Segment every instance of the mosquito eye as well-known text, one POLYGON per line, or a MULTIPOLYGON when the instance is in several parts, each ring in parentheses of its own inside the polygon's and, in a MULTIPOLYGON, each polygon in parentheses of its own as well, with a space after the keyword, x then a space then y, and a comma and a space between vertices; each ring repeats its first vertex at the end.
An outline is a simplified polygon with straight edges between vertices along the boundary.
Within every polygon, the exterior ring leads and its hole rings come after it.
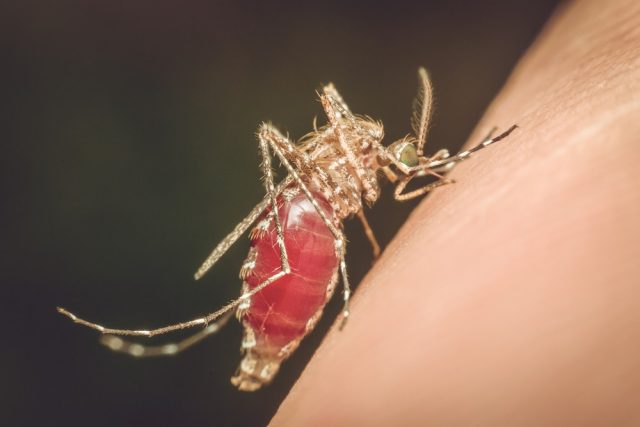
POLYGON ((397 155, 398 160, 405 165, 409 167, 414 167, 419 164, 419 160, 417 152, 415 147, 412 143, 407 143, 400 149, 397 155))

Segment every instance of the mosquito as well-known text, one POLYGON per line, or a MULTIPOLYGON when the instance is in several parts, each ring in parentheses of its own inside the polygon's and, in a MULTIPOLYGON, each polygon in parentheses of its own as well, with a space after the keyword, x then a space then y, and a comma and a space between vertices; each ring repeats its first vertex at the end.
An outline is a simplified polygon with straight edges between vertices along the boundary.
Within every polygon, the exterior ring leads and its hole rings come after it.
POLYGON ((495 128, 476 146, 453 155, 443 148, 430 157, 423 153, 433 104, 432 86, 425 68, 418 71, 420 86, 411 122, 414 133, 386 146, 382 145, 383 127, 381 122, 351 112, 332 83, 326 85, 318 95, 328 121, 295 143, 269 123, 262 123, 257 131, 266 196, 214 249, 194 275, 199 280, 249 228, 251 244, 248 255, 240 270, 242 285, 241 296, 216 311, 196 319, 154 329, 133 330, 109 328, 80 318, 63 308, 57 310, 77 323, 99 331, 103 334, 101 342, 113 350, 139 357, 174 355, 218 331, 228 320, 234 310, 244 327, 241 349, 243 358, 230 382, 240 390, 254 391, 271 382, 283 361, 293 353, 303 338, 314 328, 341 277, 343 288, 342 328, 350 315, 349 301, 352 293, 345 262, 346 242, 342 223, 356 215, 361 222, 376 259, 380 254, 380 246, 364 214, 364 206, 374 204, 380 195, 379 177, 383 176, 395 185, 394 198, 399 201, 414 199, 434 189, 455 182, 444 175, 456 164, 468 158, 474 153, 508 136, 517 125, 494 137, 495 128), (149 337, 193 327, 204 327, 199 332, 177 343, 155 346, 148 346, 124 340, 117 336, 136 336, 149 337), (272 166, 273 154, 288 172, 286 177, 276 185, 272 166), (417 177, 432 176, 436 180, 408 192, 407 185, 417 177))

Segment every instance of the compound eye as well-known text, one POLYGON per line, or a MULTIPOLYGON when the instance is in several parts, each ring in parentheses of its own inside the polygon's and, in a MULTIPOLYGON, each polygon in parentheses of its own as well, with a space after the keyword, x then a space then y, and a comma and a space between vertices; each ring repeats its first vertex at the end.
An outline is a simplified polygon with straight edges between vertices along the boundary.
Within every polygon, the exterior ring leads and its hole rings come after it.
POLYGON ((409 167, 414 167, 419 165, 419 159, 416 148, 412 143, 407 143, 402 145, 399 149, 397 153, 397 158, 400 162, 409 167))

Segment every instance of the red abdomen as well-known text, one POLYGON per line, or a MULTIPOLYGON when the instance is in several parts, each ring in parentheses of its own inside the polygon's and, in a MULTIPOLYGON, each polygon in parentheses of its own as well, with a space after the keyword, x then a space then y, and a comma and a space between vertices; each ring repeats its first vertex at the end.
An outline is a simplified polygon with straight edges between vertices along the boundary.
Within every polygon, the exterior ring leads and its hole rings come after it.
MULTIPOLYGON (((239 312, 245 327, 245 338, 243 342, 245 357, 232 382, 242 389, 253 390, 270 381, 282 360, 288 356, 298 343, 313 327, 333 289, 338 265, 334 236, 312 204, 301 191, 294 187, 289 187, 277 199, 278 211, 283 231, 291 272, 251 297, 250 303, 239 312)), ((242 273, 246 288, 253 289, 281 270, 280 254, 274 220, 267 210, 252 233, 252 245, 242 273)), ((320 193, 311 192, 329 219, 333 217, 331 207, 320 193)))

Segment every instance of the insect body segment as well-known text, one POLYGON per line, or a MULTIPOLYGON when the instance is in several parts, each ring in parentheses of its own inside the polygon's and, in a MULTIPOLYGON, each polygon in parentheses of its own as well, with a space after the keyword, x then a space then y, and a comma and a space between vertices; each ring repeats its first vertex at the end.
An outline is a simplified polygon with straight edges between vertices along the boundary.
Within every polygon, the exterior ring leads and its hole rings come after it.
MULTIPOLYGON (((271 381, 281 362, 295 349, 302 338, 312 330, 326 303, 332 294, 337 280, 338 259, 333 235, 308 199, 296 186, 287 188, 277 199, 278 213, 280 218, 291 272, 252 297, 245 307, 238 308, 238 315, 245 327, 242 349, 245 355, 231 383, 243 390, 254 390, 271 381)), ((268 211, 252 232, 252 244, 245 264, 250 267, 241 271, 245 287, 250 290, 280 270, 280 256, 273 216, 268 211)), ((312 190, 312 194, 326 213, 331 216, 332 209, 321 193, 312 190)))
POLYGON ((448 150, 441 150, 429 157, 423 155, 432 105, 432 88, 426 71, 420 68, 419 75, 421 84, 412 121, 414 133, 387 146, 382 145, 383 125, 370 118, 353 114, 332 84, 324 86, 320 98, 329 122, 312 132, 297 143, 292 142, 270 124, 262 124, 257 133, 262 160, 266 196, 211 253, 195 274, 199 280, 250 227, 251 248, 239 274, 243 282, 241 296, 214 312, 189 321, 149 330, 111 329, 80 318, 60 307, 58 311, 78 323, 104 333, 102 342, 112 349, 140 357, 175 354, 219 330, 233 310, 244 325, 243 358, 231 382, 241 390, 253 391, 270 382, 282 363, 295 349, 303 337, 313 329, 339 278, 343 285, 343 323, 349 316, 351 291, 346 268, 346 239, 341 228, 344 220, 357 215, 377 257, 380 248, 364 214, 364 205, 372 205, 380 195, 379 177, 384 176, 395 185, 394 198, 401 201, 418 197, 437 187, 454 182, 444 176, 455 164, 470 157, 473 153, 508 136, 516 125, 494 138, 489 134, 479 145, 450 157, 448 150), (152 347, 126 341, 114 335, 151 336, 198 326, 204 329, 179 343, 152 347), (287 172, 286 178, 276 185, 272 169, 272 155, 279 159, 287 172), (432 175, 436 180, 406 193, 406 186, 416 178, 432 175))

